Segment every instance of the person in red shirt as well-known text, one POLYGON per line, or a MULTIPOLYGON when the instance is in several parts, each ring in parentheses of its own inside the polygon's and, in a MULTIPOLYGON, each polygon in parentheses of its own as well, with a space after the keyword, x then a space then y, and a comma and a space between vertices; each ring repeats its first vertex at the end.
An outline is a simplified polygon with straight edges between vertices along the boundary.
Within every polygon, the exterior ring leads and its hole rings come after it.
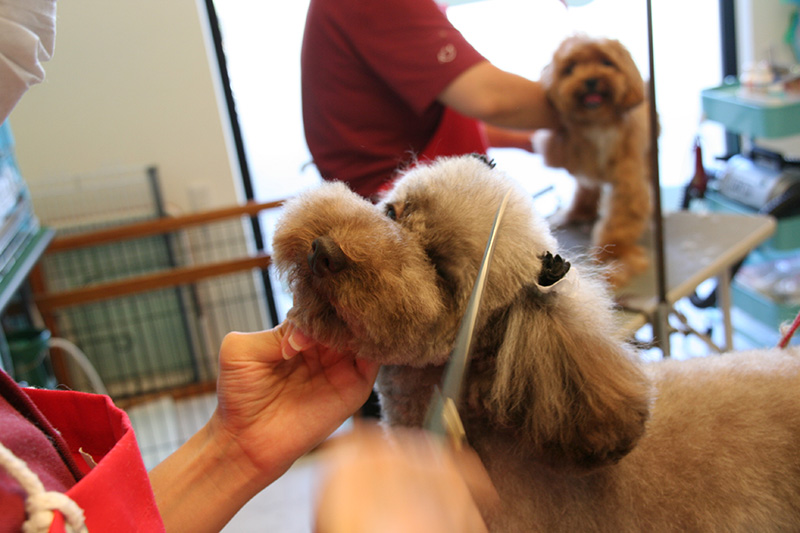
POLYGON ((558 122, 540 84, 497 68, 471 46, 448 20, 443 10, 432 0, 311 0, 307 16, 301 58, 303 114, 306 140, 315 163, 323 179, 345 181, 355 191, 365 197, 373 197, 390 183, 397 171, 419 159, 475 152, 485 153, 489 145, 530 148, 529 130, 556 126, 558 122), (497 133, 503 133, 502 145, 492 141, 497 133), (484 124, 505 129, 484 128, 484 124))

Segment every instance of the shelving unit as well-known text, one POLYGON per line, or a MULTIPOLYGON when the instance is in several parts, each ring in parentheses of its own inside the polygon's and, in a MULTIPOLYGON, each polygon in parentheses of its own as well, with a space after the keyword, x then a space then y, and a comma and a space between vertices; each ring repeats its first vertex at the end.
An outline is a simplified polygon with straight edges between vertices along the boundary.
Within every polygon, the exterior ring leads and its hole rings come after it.
MULTIPOLYGON (((800 95, 767 93, 763 94, 752 94, 742 91, 740 85, 727 85, 708 89, 701 93, 703 109, 708 118, 725 126, 728 130, 750 138, 775 139, 800 134, 800 95)), ((800 304, 779 302, 764 293, 734 280, 732 290, 733 304, 753 319, 776 332, 781 323, 792 319, 800 308, 800 304)), ((779 220, 775 234, 747 260, 752 266, 800 255, 800 215, 779 220)), ((709 208, 715 211, 724 212, 753 213, 755 209, 730 199, 715 191, 707 191, 706 198, 709 208)))
MULTIPOLYGON (((4 316, 15 296, 19 294, 23 305, 27 305, 26 297, 30 296, 30 291, 22 291, 29 274, 44 252, 53 237, 53 231, 48 228, 42 228, 34 214, 27 185, 20 175, 15 156, 14 141, 9 124, 3 121, 0 125, 0 318, 4 316)), ((0 368, 13 374, 13 364, 5 330, 0 326, 0 368)))
MULTIPOLYGON (((0 279, 0 316, 2 316, 12 299, 22 287, 31 271, 38 261, 53 238, 53 230, 42 228, 29 240, 11 268, 0 279)), ((11 371, 13 364, 11 360, 10 350, 3 329, 0 327, 0 370, 11 371)))
POLYGON ((723 125, 730 131, 751 137, 775 139, 800 133, 800 95, 792 95, 775 93, 753 94, 743 93, 739 84, 731 84, 704 90, 701 95, 703 110, 708 118, 723 125))

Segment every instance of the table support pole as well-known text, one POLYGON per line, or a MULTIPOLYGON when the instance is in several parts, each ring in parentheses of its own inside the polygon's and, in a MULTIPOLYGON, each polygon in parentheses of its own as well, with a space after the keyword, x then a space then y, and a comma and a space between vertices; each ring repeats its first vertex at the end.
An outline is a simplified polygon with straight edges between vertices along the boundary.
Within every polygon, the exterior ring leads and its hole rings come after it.
POLYGON ((731 315, 731 270, 727 268, 721 271, 717 277, 717 293, 719 300, 719 307, 721 311, 724 330, 724 344, 721 351, 728 351, 733 349, 733 331, 731 315))

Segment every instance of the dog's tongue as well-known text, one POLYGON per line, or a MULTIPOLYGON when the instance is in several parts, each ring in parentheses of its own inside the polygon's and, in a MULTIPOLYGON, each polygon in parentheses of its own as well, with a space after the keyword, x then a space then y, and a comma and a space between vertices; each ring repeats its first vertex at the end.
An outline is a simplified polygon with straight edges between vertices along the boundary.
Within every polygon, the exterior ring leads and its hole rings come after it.
POLYGON ((601 105, 603 101, 603 96, 599 93, 589 93, 584 96, 583 102, 585 106, 590 107, 596 107, 601 105))

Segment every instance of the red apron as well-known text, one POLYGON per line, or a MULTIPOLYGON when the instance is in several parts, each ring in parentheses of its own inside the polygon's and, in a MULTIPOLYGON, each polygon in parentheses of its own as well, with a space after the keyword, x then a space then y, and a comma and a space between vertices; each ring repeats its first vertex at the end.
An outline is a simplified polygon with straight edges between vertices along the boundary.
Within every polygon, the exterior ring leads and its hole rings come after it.
MULTIPOLYGON (((481 154, 486 154, 490 146, 484 124, 477 120, 467 117, 446 106, 441 119, 433 136, 421 153, 417 156, 417 162, 430 162, 440 157, 465 155, 474 153, 481 154)), ((379 192, 384 193, 393 187, 394 179, 383 185, 379 192)))

